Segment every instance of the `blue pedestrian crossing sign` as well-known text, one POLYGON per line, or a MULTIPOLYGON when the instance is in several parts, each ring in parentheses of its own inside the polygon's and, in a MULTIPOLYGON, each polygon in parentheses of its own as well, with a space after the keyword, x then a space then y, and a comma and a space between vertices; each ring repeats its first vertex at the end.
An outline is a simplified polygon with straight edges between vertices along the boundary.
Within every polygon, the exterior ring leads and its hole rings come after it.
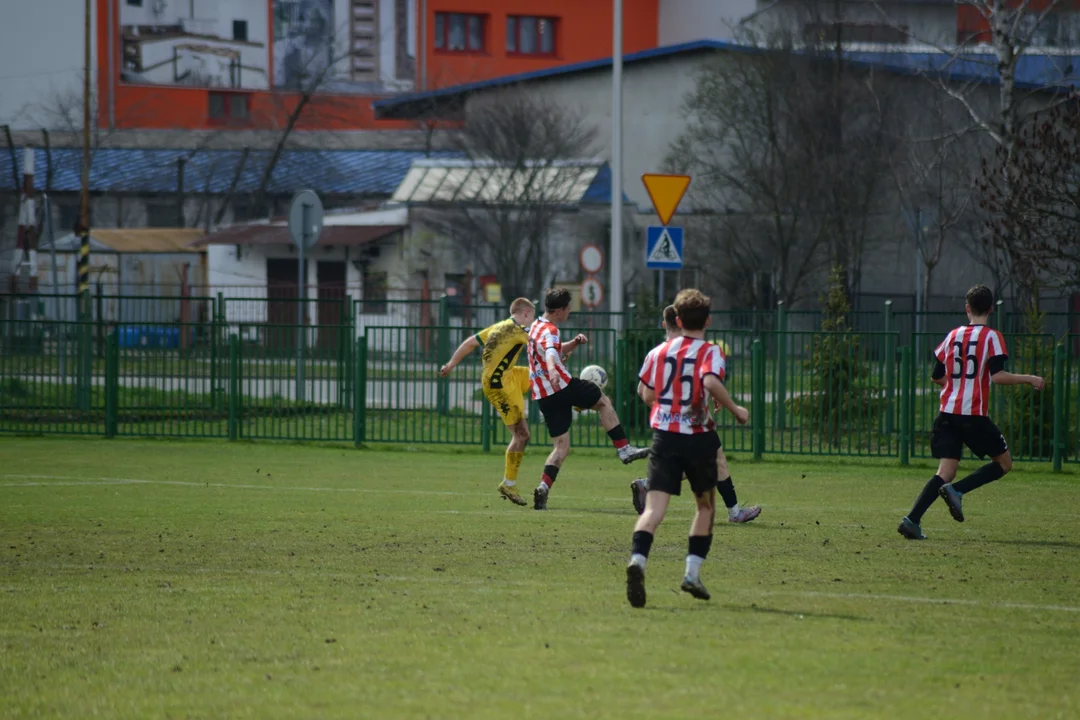
POLYGON ((651 269, 681 269, 683 265, 683 242, 684 236, 682 227, 654 226, 648 226, 647 231, 646 258, 646 268, 651 269))

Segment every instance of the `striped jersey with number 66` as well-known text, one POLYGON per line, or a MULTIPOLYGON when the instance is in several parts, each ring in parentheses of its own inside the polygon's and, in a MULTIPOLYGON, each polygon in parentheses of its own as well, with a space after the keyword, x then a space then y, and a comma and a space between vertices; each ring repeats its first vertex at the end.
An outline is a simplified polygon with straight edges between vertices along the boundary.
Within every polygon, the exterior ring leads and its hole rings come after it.
POLYGON ((662 344, 649 351, 639 374, 640 381, 655 393, 656 399, 650 414, 650 426, 656 430, 685 434, 697 434, 714 430, 715 424, 708 409, 708 393, 704 386, 705 376, 714 375, 723 382, 726 371, 725 359, 719 347, 700 339, 679 336, 662 344))
POLYGON ((972 416, 984 416, 988 414, 990 390, 990 359, 997 357, 1008 358, 1004 339, 1000 332, 982 325, 964 325, 952 330, 935 350, 935 358, 945 366, 945 384, 940 394, 940 409, 943 413, 972 416))
POLYGON ((562 361, 562 346, 558 326, 542 317, 536 319, 529 329, 528 354, 532 399, 545 398, 566 388, 572 377, 562 361), (554 356, 556 372, 553 376, 549 373, 546 358, 552 352, 554 356))

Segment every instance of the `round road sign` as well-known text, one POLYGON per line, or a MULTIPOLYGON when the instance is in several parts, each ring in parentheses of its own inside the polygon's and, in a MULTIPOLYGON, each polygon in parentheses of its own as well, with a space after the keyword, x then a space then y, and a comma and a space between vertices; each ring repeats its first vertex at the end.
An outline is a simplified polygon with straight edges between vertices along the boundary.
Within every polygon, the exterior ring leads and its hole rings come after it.
POLYGON ((288 226, 291 237, 296 245, 308 249, 315 245, 322 231, 324 211, 321 201, 317 194, 310 190, 302 190, 295 195, 290 203, 288 226))
POLYGON ((602 303, 604 295, 603 287, 597 278, 591 277, 585 280, 581 286, 581 301, 585 306, 593 308, 598 306, 602 303))
POLYGON ((589 244, 583 247, 580 252, 579 259, 582 268, 586 273, 591 274, 599 273, 603 266, 604 259, 602 251, 598 246, 589 244))

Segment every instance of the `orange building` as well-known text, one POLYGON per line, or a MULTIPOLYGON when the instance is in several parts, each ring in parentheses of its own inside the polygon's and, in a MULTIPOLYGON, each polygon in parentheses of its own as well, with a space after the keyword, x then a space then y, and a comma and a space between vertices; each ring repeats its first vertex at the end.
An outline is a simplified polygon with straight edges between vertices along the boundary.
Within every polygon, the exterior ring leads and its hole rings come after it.
MULTIPOLYGON (((375 99, 611 56, 612 46, 612 0, 97 0, 98 121, 101 128, 205 130, 219 128, 273 130, 293 124, 297 130, 405 129, 410 123, 375 119, 371 104, 375 99)), ((657 46, 658 0, 624 0, 624 52, 631 53, 657 46)))

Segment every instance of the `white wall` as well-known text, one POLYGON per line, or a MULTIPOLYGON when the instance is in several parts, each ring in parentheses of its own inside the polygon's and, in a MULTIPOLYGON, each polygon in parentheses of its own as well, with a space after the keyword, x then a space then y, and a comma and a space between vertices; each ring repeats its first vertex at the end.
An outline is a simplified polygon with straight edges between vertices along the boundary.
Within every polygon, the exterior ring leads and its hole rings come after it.
POLYGON ((755 11, 756 7, 756 0, 659 0, 658 44, 662 46, 706 39, 730 39, 732 35, 732 27, 741 19, 755 11))
MULTIPOLYGON (((68 129, 66 123, 44 111, 42 106, 54 105, 56 97, 77 91, 81 100, 84 54, 84 3, 80 0, 38 0, 34 2, 14 2, 7 0, 0 11, 0 124, 9 124, 15 129, 68 129)), ((95 89, 97 69, 96 33, 91 33, 92 82, 95 89)), ((96 12, 96 3, 92 3, 92 12, 96 12)), ((91 23, 97 23, 95 13, 91 23)))

